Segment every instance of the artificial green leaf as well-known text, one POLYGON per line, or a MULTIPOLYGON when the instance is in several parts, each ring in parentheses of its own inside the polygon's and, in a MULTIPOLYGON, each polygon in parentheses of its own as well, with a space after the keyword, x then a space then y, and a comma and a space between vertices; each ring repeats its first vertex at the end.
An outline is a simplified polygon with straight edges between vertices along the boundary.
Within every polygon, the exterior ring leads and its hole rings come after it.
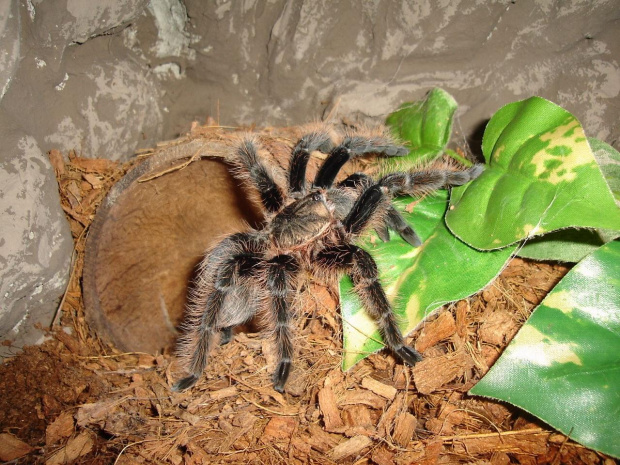
POLYGON ((406 143, 410 151, 407 156, 385 160, 385 166, 392 169, 405 169, 412 166, 418 166, 422 163, 430 162, 440 156, 443 152, 450 139, 451 135, 453 116, 457 106, 456 102, 451 95, 439 88, 434 88, 423 101, 405 103, 397 110, 388 116, 386 123, 397 137, 406 143))
POLYGON ((594 156, 602 172, 605 179, 613 194, 617 204, 620 205, 620 153, 612 147, 604 142, 594 138, 587 138, 594 156))
POLYGON ((618 420, 620 413, 620 397, 618 389, 620 385, 620 242, 614 241, 603 246, 574 267, 558 284, 535 311, 485 377, 471 390, 471 394, 496 398, 513 404, 533 414, 568 436, 586 446, 620 458, 620 435, 618 428, 618 420))
MULTIPOLYGON (((581 229, 567 228, 532 238, 524 243, 517 253, 518 256, 538 260, 553 260, 565 262, 578 262, 604 244, 619 237, 620 231, 597 229, 581 229)), ((607 144, 596 139, 588 138, 591 149, 606 182, 612 191, 616 199, 616 203, 620 205, 620 153, 607 144)))
POLYGON ((556 231, 540 236, 535 237, 527 241, 518 249, 517 254, 519 257, 537 260, 549 260, 572 263, 578 262, 604 244, 619 237, 620 237, 620 232, 616 231, 604 230, 577 229, 570 228, 556 231))
MULTIPOLYGON (((401 198, 394 202, 396 206, 423 241, 423 245, 415 249, 395 234, 391 234, 390 242, 382 243, 374 233, 360 245, 370 252, 378 263, 380 279, 399 319, 403 334, 408 334, 431 312, 446 303, 467 297, 482 288, 498 274, 513 252, 513 248, 505 248, 499 251, 481 252, 471 248, 452 235, 445 225, 443 219, 447 205, 447 191, 442 191, 417 202, 411 213, 406 212, 414 201, 410 198, 401 198)), ((353 290, 352 282, 347 278, 340 281, 340 297, 343 322, 343 342, 344 348, 343 369, 348 369, 362 359, 383 347, 376 325, 363 308, 353 290)))
POLYGON ((500 248, 521 240, 568 227, 620 230, 620 211, 591 151, 581 126, 574 116, 560 107, 542 98, 534 97, 506 105, 493 116, 487 125, 483 139, 483 153, 487 161, 487 169, 476 181, 452 190, 452 206, 445 219, 449 228, 460 238, 474 247, 485 250, 500 248))

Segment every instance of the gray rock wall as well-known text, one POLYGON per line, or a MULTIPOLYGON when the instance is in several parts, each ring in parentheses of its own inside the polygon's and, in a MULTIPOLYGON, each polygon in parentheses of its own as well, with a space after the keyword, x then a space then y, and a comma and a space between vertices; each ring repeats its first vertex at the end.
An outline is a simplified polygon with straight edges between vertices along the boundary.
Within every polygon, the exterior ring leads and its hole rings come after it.
POLYGON ((353 119, 381 120, 403 101, 420 98, 435 85, 452 93, 460 104, 458 132, 470 141, 479 138, 481 125, 503 104, 537 94, 559 103, 580 118, 588 134, 618 146, 620 103, 620 0, 580 1, 458 1, 258 0, 205 2, 201 0, 21 0, 0 1, 0 177, 0 339, 14 340, 14 346, 1 349, 0 356, 13 353, 16 347, 41 339, 33 324, 48 324, 66 283, 73 242, 59 204, 53 173, 46 154, 52 147, 65 152, 72 149, 85 156, 127 159, 134 151, 187 130, 192 120, 204 121, 207 116, 218 117, 220 124, 286 125, 307 122, 332 111, 353 119))

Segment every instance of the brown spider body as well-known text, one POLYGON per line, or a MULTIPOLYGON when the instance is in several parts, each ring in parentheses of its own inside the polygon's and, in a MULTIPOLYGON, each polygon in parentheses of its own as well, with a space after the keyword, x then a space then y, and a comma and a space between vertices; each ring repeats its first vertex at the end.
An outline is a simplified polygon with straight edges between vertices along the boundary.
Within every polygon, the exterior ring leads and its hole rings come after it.
POLYGON ((274 388, 282 393, 291 368, 293 353, 291 318, 295 312, 294 296, 303 275, 315 275, 325 282, 333 282, 344 273, 350 274, 355 290, 370 316, 375 319, 386 346, 405 362, 412 365, 421 359, 421 354, 404 344, 404 339, 378 277, 377 267, 371 255, 354 244, 355 240, 369 228, 375 228, 383 240, 389 240, 388 228, 393 229, 414 247, 420 244, 418 237, 390 202, 392 196, 404 194, 422 194, 444 187, 463 184, 478 176, 482 170, 481 164, 466 170, 435 169, 391 173, 376 181, 362 173, 356 173, 335 184, 335 179, 341 167, 351 158, 368 153, 401 156, 407 153, 406 149, 395 144, 384 131, 369 135, 346 134, 339 144, 332 143, 332 131, 328 128, 320 128, 303 136, 293 149, 288 174, 288 187, 279 186, 258 155, 259 145, 255 137, 244 137, 229 159, 234 168, 233 173, 256 189, 266 216, 265 228, 230 235, 206 254, 200 266, 195 289, 192 293, 179 354, 189 374, 174 385, 173 390, 184 390, 194 385, 206 367, 208 355, 217 336, 221 334, 221 344, 229 341, 233 328, 259 314, 272 331, 278 351, 278 363, 274 376, 274 388), (310 154, 316 150, 328 153, 312 183, 308 185, 305 174, 310 154))

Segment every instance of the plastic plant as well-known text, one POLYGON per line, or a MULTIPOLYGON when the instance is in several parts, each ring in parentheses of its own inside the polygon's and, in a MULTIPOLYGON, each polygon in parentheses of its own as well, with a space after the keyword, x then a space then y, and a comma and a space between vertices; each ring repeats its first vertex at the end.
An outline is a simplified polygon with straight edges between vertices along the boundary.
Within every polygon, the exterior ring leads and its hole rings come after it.
MULTIPOLYGON (((484 173, 470 184, 453 189, 448 203, 448 192, 422 199, 402 198, 396 203, 424 243, 414 250, 394 234, 386 244, 372 233, 362 245, 376 257, 386 290, 402 320, 402 333, 409 334, 423 319, 444 304, 474 294, 495 278, 512 255, 568 262, 579 262, 547 297, 486 377, 472 390, 473 394, 494 397, 521 407, 583 444, 619 458, 620 438, 614 427, 620 412, 620 262, 620 243, 612 240, 620 235, 620 154, 607 144, 586 137, 578 120, 566 110, 542 98, 534 97, 504 106, 488 122, 481 147, 487 167, 484 173)), ((405 104, 387 118, 387 124, 411 147, 406 162, 415 166, 446 154, 461 159, 454 151, 447 150, 456 104, 448 93, 435 88, 424 101, 405 104)), ((373 323, 350 290, 352 285, 346 277, 340 284, 344 342, 344 370, 383 346, 373 323)), ((389 161, 384 170, 395 169, 389 161)))

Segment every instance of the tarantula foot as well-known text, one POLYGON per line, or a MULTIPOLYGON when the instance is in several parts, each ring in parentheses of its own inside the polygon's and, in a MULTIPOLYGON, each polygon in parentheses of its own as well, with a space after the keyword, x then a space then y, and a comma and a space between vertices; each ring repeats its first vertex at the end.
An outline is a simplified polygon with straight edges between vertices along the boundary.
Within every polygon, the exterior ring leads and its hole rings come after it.
POLYGON ((176 382, 172 387, 172 391, 177 392, 181 392, 192 387, 196 384, 199 379, 199 377, 195 375, 190 375, 176 382))
POLYGON ((420 238, 417 234, 411 227, 408 227, 400 231, 400 236, 408 243, 412 246, 415 247, 419 247, 422 243, 421 239, 420 238))
POLYGON ((396 350, 396 354, 406 363, 412 366, 423 359, 422 355, 419 352, 412 348, 407 346, 402 346, 400 349, 396 350))
POLYGON ((375 231, 379 237, 383 242, 388 242, 390 239, 389 231, 387 225, 383 224, 378 226, 375 229, 375 231))
POLYGON ((232 326, 224 328, 223 328, 220 333, 220 345, 222 346, 228 344, 232 339, 232 330, 233 330, 232 326))
POLYGON ((285 385, 289 375, 291 366, 291 361, 281 361, 278 366, 274 374, 273 381, 274 385, 273 386, 277 392, 284 393, 284 385, 285 385))

